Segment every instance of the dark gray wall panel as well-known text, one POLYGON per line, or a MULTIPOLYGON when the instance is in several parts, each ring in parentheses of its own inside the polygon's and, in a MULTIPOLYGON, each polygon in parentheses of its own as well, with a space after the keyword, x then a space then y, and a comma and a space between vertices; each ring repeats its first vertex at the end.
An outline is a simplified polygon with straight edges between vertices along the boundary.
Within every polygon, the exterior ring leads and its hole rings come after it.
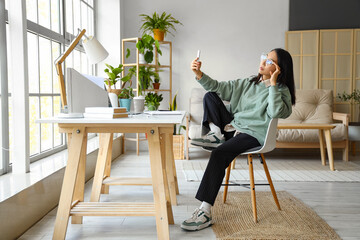
POLYGON ((289 30, 300 30, 323 29, 333 29, 356 28, 360 28, 360 0, 290 0, 289 25, 289 30))

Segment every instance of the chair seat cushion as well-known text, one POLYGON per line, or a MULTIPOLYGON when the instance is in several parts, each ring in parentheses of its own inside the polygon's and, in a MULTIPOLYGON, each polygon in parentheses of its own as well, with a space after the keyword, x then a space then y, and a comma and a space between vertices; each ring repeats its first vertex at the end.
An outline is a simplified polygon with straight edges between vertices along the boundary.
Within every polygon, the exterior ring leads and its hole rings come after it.
MULTIPOLYGON (((279 131, 278 129, 277 140, 279 142, 319 142, 319 139, 318 130, 306 129, 280 129, 279 131)), ((332 124, 336 126, 335 127, 335 128, 331 130, 331 134, 332 140, 333 142, 345 140, 346 138, 346 129, 344 124, 332 124)))

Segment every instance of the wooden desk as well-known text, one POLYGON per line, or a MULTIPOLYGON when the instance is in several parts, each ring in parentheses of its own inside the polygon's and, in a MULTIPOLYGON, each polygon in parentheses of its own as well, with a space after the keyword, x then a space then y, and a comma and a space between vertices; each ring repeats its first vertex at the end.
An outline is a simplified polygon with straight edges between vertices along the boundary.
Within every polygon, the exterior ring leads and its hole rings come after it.
POLYGON ((36 120, 39 123, 58 123, 60 132, 68 134, 68 160, 65 172, 58 208, 55 224, 53 239, 65 239, 69 217, 72 216, 72 223, 82 223, 82 216, 155 216, 156 220, 157 232, 158 239, 169 239, 169 225, 174 223, 171 204, 171 198, 176 197, 172 147, 172 143, 173 125, 181 122, 186 113, 182 111, 181 115, 151 116, 144 115, 120 119, 90 119, 86 118, 78 119, 61 119, 57 118, 36 120), (152 176, 151 181, 153 188, 154 202, 132 203, 117 202, 115 203, 103 202, 105 203, 98 202, 102 185, 102 180, 105 173, 106 166, 111 162, 111 154, 113 133, 147 133, 148 137, 151 173, 152 176), (99 150, 90 202, 84 202, 84 193, 87 133, 100 133, 99 139, 100 143, 99 150))
POLYGON ((334 172, 334 163, 333 152, 331 134, 331 129, 335 128, 335 126, 330 124, 278 124, 278 129, 317 129, 319 132, 319 137, 321 156, 322 165, 326 165, 325 155, 325 151, 324 136, 325 134, 325 139, 326 143, 328 156, 329 160, 330 169, 334 172))

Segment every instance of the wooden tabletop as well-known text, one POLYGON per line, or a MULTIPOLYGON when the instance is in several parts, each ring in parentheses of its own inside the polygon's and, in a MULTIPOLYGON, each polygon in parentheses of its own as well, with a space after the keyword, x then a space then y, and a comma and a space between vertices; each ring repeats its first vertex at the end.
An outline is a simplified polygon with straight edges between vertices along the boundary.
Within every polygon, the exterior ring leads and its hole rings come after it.
POLYGON ((289 123, 281 124, 279 123, 277 127, 279 129, 322 129, 326 130, 335 128, 335 125, 329 124, 319 124, 313 123, 315 124, 305 123, 289 123))

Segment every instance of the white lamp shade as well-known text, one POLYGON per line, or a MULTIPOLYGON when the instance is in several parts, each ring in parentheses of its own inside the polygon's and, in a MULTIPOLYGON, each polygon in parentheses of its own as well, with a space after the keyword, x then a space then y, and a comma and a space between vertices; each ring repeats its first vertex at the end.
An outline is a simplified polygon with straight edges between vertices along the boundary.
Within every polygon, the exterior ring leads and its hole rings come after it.
POLYGON ((87 56, 89 60, 90 64, 95 64, 100 62, 106 58, 109 54, 105 49, 99 42, 99 41, 92 36, 90 36, 90 37, 84 40, 83 43, 84 48, 87 56))

